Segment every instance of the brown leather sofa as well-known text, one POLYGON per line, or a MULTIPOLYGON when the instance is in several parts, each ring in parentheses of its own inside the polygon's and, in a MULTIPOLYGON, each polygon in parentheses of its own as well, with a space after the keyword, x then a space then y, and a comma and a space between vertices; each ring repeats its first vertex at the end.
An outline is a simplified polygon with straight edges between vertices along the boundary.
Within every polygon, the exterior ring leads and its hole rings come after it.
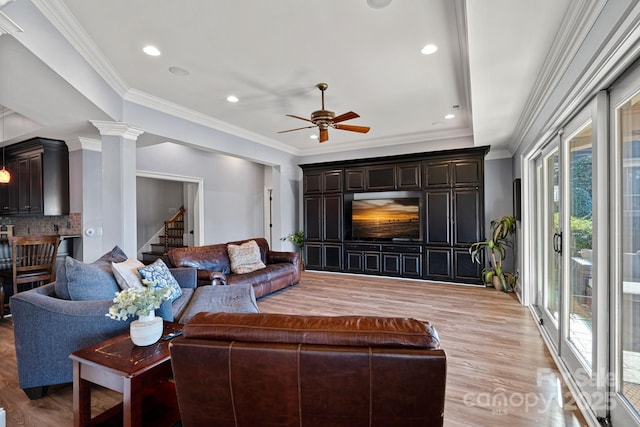
POLYGON ((370 426, 443 426, 446 374, 446 357, 434 328, 428 323, 413 319, 351 316, 335 317, 270 314, 198 313, 183 328, 183 336, 169 344, 178 401, 183 426, 317 426, 347 427, 370 426))
POLYGON ((192 267, 197 269, 198 285, 231 285, 240 283, 253 285, 256 299, 257 298, 288 286, 297 284, 300 280, 302 267, 299 254, 295 252, 285 252, 271 251, 267 241, 261 237, 234 242, 194 247, 176 248, 169 251, 165 257, 165 262, 171 267, 192 267), (267 267, 250 273, 238 274, 232 273, 227 248, 228 243, 239 245, 254 239, 259 247, 262 261, 267 267))

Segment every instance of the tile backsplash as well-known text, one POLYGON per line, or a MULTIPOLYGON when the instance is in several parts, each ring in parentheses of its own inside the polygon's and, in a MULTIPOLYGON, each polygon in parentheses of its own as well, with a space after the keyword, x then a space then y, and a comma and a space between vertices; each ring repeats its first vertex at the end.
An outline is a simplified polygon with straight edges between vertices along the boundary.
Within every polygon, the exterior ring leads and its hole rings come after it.
POLYGON ((55 216, 6 216, 0 217, 0 225, 14 225, 13 231, 14 235, 44 235, 49 234, 72 235, 77 235, 82 234, 82 213, 70 213, 69 215, 55 216))

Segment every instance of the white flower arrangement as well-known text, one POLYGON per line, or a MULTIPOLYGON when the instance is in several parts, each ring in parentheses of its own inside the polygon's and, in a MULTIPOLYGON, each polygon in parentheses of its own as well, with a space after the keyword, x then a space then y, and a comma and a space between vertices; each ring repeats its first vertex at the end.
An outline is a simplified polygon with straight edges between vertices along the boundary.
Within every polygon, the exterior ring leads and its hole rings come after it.
POLYGON ((114 304, 110 308, 106 316, 116 320, 121 320, 125 321, 131 316, 148 316, 153 313, 155 309, 159 308, 162 303, 169 298, 171 290, 167 287, 153 287, 158 281, 150 281, 143 279, 142 281, 144 286, 141 288, 128 288, 122 291, 118 292, 113 300, 114 304))

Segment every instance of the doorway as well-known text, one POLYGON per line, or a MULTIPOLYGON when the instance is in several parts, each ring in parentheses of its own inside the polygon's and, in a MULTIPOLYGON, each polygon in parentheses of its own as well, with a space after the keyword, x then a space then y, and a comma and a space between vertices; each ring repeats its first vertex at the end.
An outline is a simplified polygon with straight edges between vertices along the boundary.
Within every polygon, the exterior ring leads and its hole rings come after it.
MULTIPOLYGON (((204 240, 204 214, 203 209, 204 205, 203 182, 202 178, 160 173, 147 171, 136 171, 136 177, 150 178, 156 180, 178 182, 182 183, 183 187, 183 205, 185 209, 183 242, 185 246, 200 246, 204 240)), ((144 250, 144 242, 138 242, 138 246, 142 245, 138 251, 144 250)))

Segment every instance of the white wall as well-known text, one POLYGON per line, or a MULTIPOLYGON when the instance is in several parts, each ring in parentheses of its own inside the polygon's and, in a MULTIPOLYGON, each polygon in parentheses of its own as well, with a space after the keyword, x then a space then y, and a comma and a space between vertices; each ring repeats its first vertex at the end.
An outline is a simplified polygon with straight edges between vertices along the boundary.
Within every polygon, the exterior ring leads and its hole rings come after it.
POLYGON ((164 222, 172 217, 182 205, 183 201, 183 183, 178 181, 174 181, 141 177, 136 177, 137 231, 137 246, 138 250, 164 226, 164 222))
POLYGON ((204 244, 212 244, 254 237, 261 237, 263 233, 263 213, 262 204, 264 184, 265 166, 245 160, 195 149, 172 143, 164 143, 137 149, 137 170, 171 174, 204 179, 204 244))

